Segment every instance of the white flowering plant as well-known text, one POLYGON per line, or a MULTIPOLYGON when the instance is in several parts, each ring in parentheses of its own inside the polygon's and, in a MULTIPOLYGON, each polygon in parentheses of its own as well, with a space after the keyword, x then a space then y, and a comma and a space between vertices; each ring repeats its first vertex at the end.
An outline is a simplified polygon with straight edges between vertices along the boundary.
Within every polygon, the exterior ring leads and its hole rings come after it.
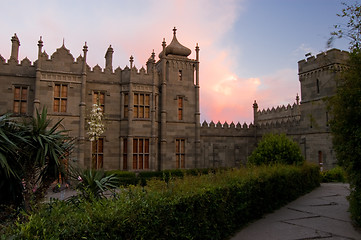
POLYGON ((101 135, 105 131, 104 120, 104 116, 102 108, 98 105, 100 104, 93 104, 91 112, 89 116, 88 123, 88 132, 87 132, 90 141, 98 140, 101 135))

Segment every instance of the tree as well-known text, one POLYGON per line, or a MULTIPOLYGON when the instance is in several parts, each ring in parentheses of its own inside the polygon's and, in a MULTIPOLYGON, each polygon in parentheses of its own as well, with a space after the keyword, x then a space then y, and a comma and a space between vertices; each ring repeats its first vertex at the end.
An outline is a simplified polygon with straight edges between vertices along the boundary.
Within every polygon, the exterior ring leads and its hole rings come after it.
POLYGON ((342 24, 338 24, 334 25, 335 31, 331 32, 331 36, 328 41, 327 45, 330 47, 336 38, 347 38, 349 41, 351 51, 353 48, 360 47, 359 42, 360 44, 361 36, 361 6, 357 1, 356 3, 352 5, 348 5, 347 3, 341 3, 344 5, 344 9, 343 9, 341 14, 336 15, 340 17, 349 19, 346 25, 342 24))
POLYGON ((52 182, 58 178, 60 174, 64 173, 64 165, 63 160, 66 159, 73 149, 74 143, 73 139, 67 135, 67 132, 63 130, 58 130, 61 120, 56 123, 51 127, 51 120, 47 118, 47 111, 44 107, 41 113, 37 112, 35 117, 21 121, 13 119, 9 119, 7 115, 0 117, 0 182, 1 196, 15 196, 7 199, 0 198, 0 203, 11 203, 17 205, 24 201, 26 208, 29 208, 31 200, 37 201, 42 198, 52 182), (21 196, 19 201, 19 191, 21 196))
POLYGON ((361 6, 358 2, 353 5, 344 4, 345 8, 339 16, 349 18, 346 27, 335 25, 336 31, 330 34, 333 36, 350 38, 350 49, 351 51, 347 69, 342 73, 342 77, 339 83, 336 95, 329 100, 330 106, 333 116, 331 123, 331 128, 333 136, 334 147, 339 164, 345 168, 348 174, 348 178, 350 182, 351 192, 349 199, 350 205, 350 211, 353 219, 361 226, 361 51, 360 47, 361 33, 361 6))
POLYGON ((295 142, 291 140, 284 134, 268 134, 263 136, 261 141, 258 144, 257 148, 253 151, 248 160, 249 164, 260 165, 265 164, 267 165, 275 163, 288 164, 301 164, 304 160, 301 153, 299 146, 295 142))
POLYGON ((23 146, 21 151, 22 163, 22 177, 25 181, 25 203, 29 203, 29 200, 34 199, 36 201, 42 198, 52 182, 59 178, 59 174, 65 175, 65 166, 67 159, 73 148, 74 144, 74 140, 68 136, 66 130, 58 130, 59 127, 62 120, 58 121, 51 128, 51 120, 47 118, 47 111, 44 107, 41 114, 37 111, 35 117, 30 119, 30 121, 25 121, 22 126, 23 135, 27 142, 26 146, 23 146))
POLYGON ((11 204, 20 205, 22 201, 22 185, 19 179, 19 170, 21 166, 19 162, 19 143, 26 141, 23 137, 18 134, 19 125, 7 114, 0 117, 0 193, 1 191, 0 200, 0 204, 11 204))

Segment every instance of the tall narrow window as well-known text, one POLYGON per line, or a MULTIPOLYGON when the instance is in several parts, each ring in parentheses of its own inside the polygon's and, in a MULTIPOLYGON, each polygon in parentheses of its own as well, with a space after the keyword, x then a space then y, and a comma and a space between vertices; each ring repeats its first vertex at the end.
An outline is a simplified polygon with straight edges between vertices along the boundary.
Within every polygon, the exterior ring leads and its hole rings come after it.
POLYGON ((185 139, 176 139, 176 168, 185 168, 185 139))
POLYGON ((133 141, 133 169, 149 169, 149 139, 144 138, 134 138, 133 141))
POLYGON ((181 81, 182 81, 182 70, 179 70, 178 75, 178 80, 181 81))
POLYGON ((323 156, 322 151, 318 151, 318 156, 319 166, 322 173, 323 170, 323 156))
POLYGON ((128 168, 127 161, 128 153, 127 155, 128 151, 128 142, 127 144, 128 139, 126 138, 124 138, 123 141, 123 170, 126 170, 128 168))
POLYGON ((124 118, 128 118, 128 114, 129 108, 128 109, 129 105, 129 95, 130 94, 126 93, 124 95, 124 118))
POLYGON ((92 168, 95 169, 99 169, 103 168, 103 162, 104 158, 103 154, 104 150, 104 138, 98 138, 100 139, 91 142, 92 144, 92 168))
POLYGON ((27 103, 28 87, 24 86, 16 86, 14 89, 14 95, 13 112, 16 114, 26 114, 27 112, 27 103))
POLYGON ((316 89, 318 95, 320 92, 319 79, 317 79, 316 82, 316 89))
POLYGON ((183 120, 183 97, 178 97, 178 120, 183 120))
POLYGON ((134 93, 134 102, 133 117, 136 118, 150 118, 150 94, 148 94, 134 93))
POLYGON ((102 110, 103 114, 104 113, 105 99, 105 93, 103 92, 98 91, 94 91, 93 94, 93 104, 98 104, 102 110))
POLYGON ((326 126, 329 126, 329 115, 327 111, 326 114, 326 126))
POLYGON ((53 111, 56 112, 66 112, 67 106, 67 91, 68 89, 67 85, 63 84, 55 84, 54 89, 54 94, 53 111))

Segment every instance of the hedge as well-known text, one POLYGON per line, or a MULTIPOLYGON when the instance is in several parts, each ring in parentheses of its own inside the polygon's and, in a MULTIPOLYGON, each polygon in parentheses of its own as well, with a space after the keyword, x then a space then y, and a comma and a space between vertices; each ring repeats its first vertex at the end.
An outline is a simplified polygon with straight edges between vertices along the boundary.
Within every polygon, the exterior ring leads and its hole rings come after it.
POLYGON ((132 186, 123 190, 115 199, 106 199, 90 202, 82 201, 72 204, 60 201, 45 206, 39 211, 29 216, 28 221, 23 223, 19 223, 12 230, 11 236, 17 239, 226 239, 245 224, 289 202, 319 186, 319 170, 317 166, 306 164, 300 167, 279 165, 227 171, 219 173, 197 176, 186 176, 182 179, 173 179, 167 183, 157 180, 148 181, 148 185, 144 188, 132 186))
POLYGON ((130 185, 146 185, 146 182, 152 179, 156 179, 163 180, 166 182, 168 182, 170 178, 182 178, 185 176, 198 176, 206 174, 220 172, 229 170, 229 168, 205 168, 201 169, 177 169, 157 171, 142 171, 137 173, 133 172, 123 171, 119 170, 115 170, 107 171, 105 175, 115 174, 119 179, 119 186, 124 186, 126 187, 130 185))

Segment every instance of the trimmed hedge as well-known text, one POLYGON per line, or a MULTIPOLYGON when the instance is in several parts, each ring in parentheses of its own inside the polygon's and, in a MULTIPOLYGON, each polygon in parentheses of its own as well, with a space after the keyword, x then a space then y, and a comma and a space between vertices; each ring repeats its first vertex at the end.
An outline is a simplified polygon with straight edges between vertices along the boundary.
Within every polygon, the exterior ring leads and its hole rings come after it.
POLYGON ((228 168, 204 168, 202 169, 177 169, 158 171, 144 171, 138 173, 118 170, 107 171, 106 174, 107 175, 115 174, 119 180, 119 186, 124 186, 126 187, 130 185, 146 185, 146 182, 152 179, 165 180, 163 181, 167 182, 171 179, 176 178, 182 178, 185 176, 198 176, 206 174, 220 172, 225 171, 230 169, 228 168))
POLYGON ((131 186, 130 188, 123 191, 114 199, 106 199, 90 202, 79 202, 71 204, 61 201, 45 206, 39 211, 28 217, 28 221, 18 225, 12 231, 12 236, 21 239, 225 239, 245 224, 289 202, 319 186, 319 170, 317 166, 306 164, 300 167, 279 165, 227 171, 219 173, 197 176, 186 176, 182 179, 173 179, 167 183, 157 180, 151 180, 145 188, 131 186))

